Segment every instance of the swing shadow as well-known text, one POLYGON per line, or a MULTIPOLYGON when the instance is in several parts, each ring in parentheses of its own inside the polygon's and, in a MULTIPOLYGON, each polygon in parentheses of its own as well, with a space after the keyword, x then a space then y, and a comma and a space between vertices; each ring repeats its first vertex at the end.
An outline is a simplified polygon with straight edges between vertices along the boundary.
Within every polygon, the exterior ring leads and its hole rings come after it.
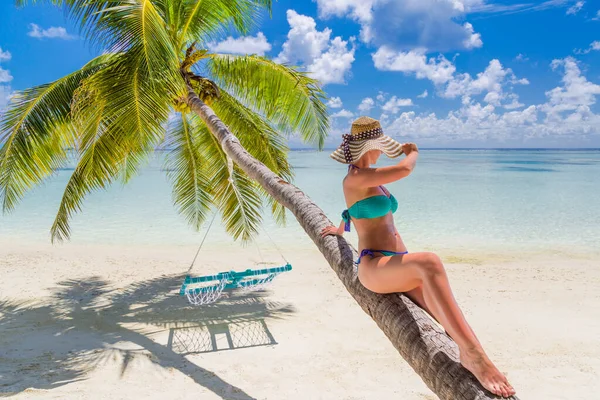
POLYGON ((184 355, 197 354, 261 346, 276 345, 277 343, 271 332, 269 330, 264 319, 258 319, 241 322, 225 323, 218 323, 179 328, 170 328, 169 337, 167 347, 177 354, 184 355))
POLYGON ((114 284, 98 277, 61 281, 52 291, 51 296, 38 301, 0 300, 0 397, 14 396, 29 388, 48 390, 88 379, 88 374, 100 366, 118 368, 122 379, 128 372, 128 368, 134 359, 150 362, 159 368, 174 369, 186 375, 196 383, 224 399, 250 400, 255 398, 197 363, 202 359, 189 360, 186 355, 194 352, 181 353, 181 335, 179 335, 179 348, 174 345, 174 331, 202 327, 217 332, 219 328, 227 325, 235 348, 252 347, 257 339, 248 340, 246 344, 234 338, 233 328, 257 324, 262 325, 270 344, 277 343, 266 327, 266 320, 284 319, 296 311, 291 304, 268 300, 268 292, 232 293, 213 305, 201 307, 192 307, 177 293, 183 279, 183 275, 168 275, 149 280, 136 282, 124 288, 115 288, 114 284), (168 332, 173 340, 163 343, 164 338, 168 332))

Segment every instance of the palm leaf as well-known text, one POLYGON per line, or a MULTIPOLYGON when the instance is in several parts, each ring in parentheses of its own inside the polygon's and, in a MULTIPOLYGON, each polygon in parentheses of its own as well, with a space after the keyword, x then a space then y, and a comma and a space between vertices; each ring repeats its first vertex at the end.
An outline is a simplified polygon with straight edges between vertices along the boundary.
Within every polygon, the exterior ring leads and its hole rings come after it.
MULTIPOLYGON (((214 111, 239 140, 243 147, 253 156, 264 164, 270 169, 287 181, 293 180, 293 172, 287 158, 289 149, 285 140, 265 119, 242 104, 225 91, 221 89, 219 99, 212 104, 214 111)), ((273 199, 271 195, 259 185, 259 190, 270 206, 274 219, 281 225, 285 225, 285 207, 273 199)))
POLYGON ((262 219, 261 210, 261 194, 256 183, 249 178, 243 171, 236 166, 232 166, 231 175, 228 166, 228 160, 216 138, 210 133, 200 118, 194 116, 191 120, 191 125, 198 135, 203 157, 207 166, 206 174, 210 177, 210 185, 213 189, 213 202, 220 210, 223 224, 227 232, 236 240, 248 241, 257 234, 262 219))
POLYGON ((27 89, 17 94, 11 101, 0 122, 0 143, 4 143, 0 151, 0 194, 3 198, 3 211, 11 210, 27 191, 48 176, 65 162, 67 148, 73 144, 73 133, 70 127, 70 119, 71 103, 74 93, 84 80, 106 66, 113 59, 113 55, 103 55, 92 60, 81 69, 54 82, 27 89))
POLYGON ((243 147, 253 156, 264 164, 274 172, 287 180, 293 180, 293 175, 290 165, 287 160, 287 156, 289 151, 285 138, 280 134, 262 117, 244 105, 224 90, 220 90, 220 95, 218 99, 212 103, 212 108, 219 117, 239 140, 243 147))
POLYGON ((267 58, 253 55, 245 56, 234 56, 213 54, 207 64, 208 69, 218 85, 227 90, 251 108, 263 115, 277 127, 287 133, 299 133, 304 141, 317 144, 322 149, 329 127, 327 108, 324 103, 325 95, 320 86, 318 81, 291 67, 275 63, 267 58))
POLYGON ((126 182, 135 174, 142 163, 147 160, 149 155, 164 139, 165 130, 173 94, 156 82, 160 82, 160 78, 149 79, 140 65, 143 61, 135 54, 128 52, 121 55, 118 61, 87 79, 85 83, 85 88, 91 95, 82 97, 84 104, 77 104, 77 119, 81 113, 84 119, 87 112, 94 112, 96 102, 104 104, 103 117, 106 123, 106 131, 118 130, 123 137, 120 142, 124 149, 126 156, 123 165, 123 177, 126 182))
POLYGON ((211 204, 212 191, 207 173, 207 162, 202 155, 201 142, 198 137, 198 131, 190 125, 189 116, 178 114, 175 120, 170 122, 168 138, 166 147, 171 149, 166 159, 166 168, 173 187, 172 192, 174 202, 178 210, 195 229, 199 230, 206 217, 206 214, 211 204))
POLYGON ((230 23, 240 34, 245 35, 258 25, 262 11, 267 10, 270 14, 272 6, 272 0, 195 0, 184 2, 184 6, 179 9, 179 15, 177 19, 178 26, 172 28, 178 32, 178 49, 182 50, 186 44, 199 40, 204 43, 216 39, 225 33, 230 23))
POLYGON ((111 124, 103 115, 105 103, 95 101, 95 107, 90 108, 85 114, 79 116, 77 125, 80 130, 81 136, 80 158, 68 182, 62 197, 58 212, 51 229, 51 237, 53 242, 68 239, 70 235, 69 221, 74 213, 81 210, 83 199, 89 192, 107 187, 115 180, 122 168, 123 163, 126 156, 124 151, 126 147, 123 142, 125 136, 118 129, 107 129, 111 124))
POLYGON ((86 79, 74 98, 72 114, 73 122, 78 129, 77 148, 81 154, 80 159, 66 187, 57 216, 51 230, 53 240, 63 240, 68 238, 70 234, 69 221, 73 214, 81 209, 82 200, 90 191, 108 187, 118 176, 127 181, 137 172, 141 164, 148 159, 154 148, 163 141, 171 97, 167 92, 160 90, 146 78, 139 67, 140 60, 137 54, 125 53, 114 56, 116 60, 86 79))
POLYGON ((178 69, 178 59, 165 26, 165 21, 151 0, 121 0, 111 7, 107 7, 98 12, 99 17, 90 32, 91 38, 114 52, 127 52, 129 57, 136 58, 137 66, 150 82, 154 81, 168 91, 172 88, 167 84, 175 85, 178 69))
MULTIPOLYGON (((124 52, 137 53, 141 61, 138 65, 149 78, 160 76, 163 82, 174 81, 178 70, 178 60, 173 46, 172 37, 167 33, 163 10, 166 5, 178 2, 168 1, 146 0, 48 0, 55 5, 62 6, 69 17, 80 22, 80 30, 83 36, 102 49, 107 49, 111 52, 124 52)), ((17 0, 17 5, 25 5, 27 0, 17 0)))

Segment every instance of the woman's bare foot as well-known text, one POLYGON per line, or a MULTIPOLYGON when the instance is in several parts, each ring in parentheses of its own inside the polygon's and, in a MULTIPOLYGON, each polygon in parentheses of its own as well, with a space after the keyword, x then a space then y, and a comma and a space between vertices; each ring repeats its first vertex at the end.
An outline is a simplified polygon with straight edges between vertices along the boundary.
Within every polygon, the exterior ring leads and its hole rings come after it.
POLYGON ((475 376, 485 389, 497 395, 504 397, 509 397, 515 394, 515 391, 506 378, 495 366, 483 351, 483 350, 475 348, 460 349, 460 363, 475 376))

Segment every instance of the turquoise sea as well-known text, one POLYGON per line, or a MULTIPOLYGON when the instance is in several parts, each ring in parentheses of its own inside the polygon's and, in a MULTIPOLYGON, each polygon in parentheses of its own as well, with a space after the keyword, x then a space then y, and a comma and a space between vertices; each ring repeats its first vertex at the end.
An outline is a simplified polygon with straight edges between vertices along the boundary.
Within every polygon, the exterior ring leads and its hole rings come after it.
MULTIPOLYGON (((408 178, 388 185, 388 189, 399 199, 399 209, 395 215, 398 229, 410 251, 426 250, 460 254, 492 254, 528 252, 543 253, 598 253, 600 240, 600 150, 432 150, 423 149, 420 154, 416 169, 408 178)), ((162 164, 163 153, 157 152, 147 167, 128 186, 116 185, 106 191, 93 193, 85 200, 83 212, 76 215, 72 222, 72 243, 89 243, 152 246, 194 245, 200 242, 204 232, 193 232, 172 206, 170 188, 162 164)), ((0 217, 0 243, 24 243, 49 242, 49 231, 64 187, 73 168, 65 168, 27 196, 14 213, 0 217)), ((340 181, 346 172, 346 167, 331 160, 328 151, 291 151, 290 159, 295 171, 295 184, 314 200, 337 225, 340 221, 340 214, 344 207, 340 181)), ((314 247, 290 213, 287 226, 279 227, 267 216, 263 227, 282 249, 300 250, 314 247)), ((205 246, 231 245, 231 241, 216 220, 205 246)), ((382 157, 379 165, 388 165, 396 161, 382 157)), ((356 246, 356 238, 353 232, 346 236, 356 246)), ((266 240, 264 233, 257 241, 266 240)))

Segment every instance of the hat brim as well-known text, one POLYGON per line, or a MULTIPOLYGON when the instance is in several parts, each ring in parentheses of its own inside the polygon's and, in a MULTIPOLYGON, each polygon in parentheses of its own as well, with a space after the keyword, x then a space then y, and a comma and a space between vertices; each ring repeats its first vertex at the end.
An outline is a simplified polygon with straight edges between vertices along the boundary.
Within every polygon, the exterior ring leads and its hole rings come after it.
POLYGON ((367 139, 360 141, 353 141, 349 144, 352 161, 347 161, 344 155, 344 152, 341 146, 329 156, 340 163, 349 164, 358 161, 365 153, 371 150, 379 150, 391 158, 399 157, 403 153, 401 144, 387 135, 383 135, 374 139, 367 139))

